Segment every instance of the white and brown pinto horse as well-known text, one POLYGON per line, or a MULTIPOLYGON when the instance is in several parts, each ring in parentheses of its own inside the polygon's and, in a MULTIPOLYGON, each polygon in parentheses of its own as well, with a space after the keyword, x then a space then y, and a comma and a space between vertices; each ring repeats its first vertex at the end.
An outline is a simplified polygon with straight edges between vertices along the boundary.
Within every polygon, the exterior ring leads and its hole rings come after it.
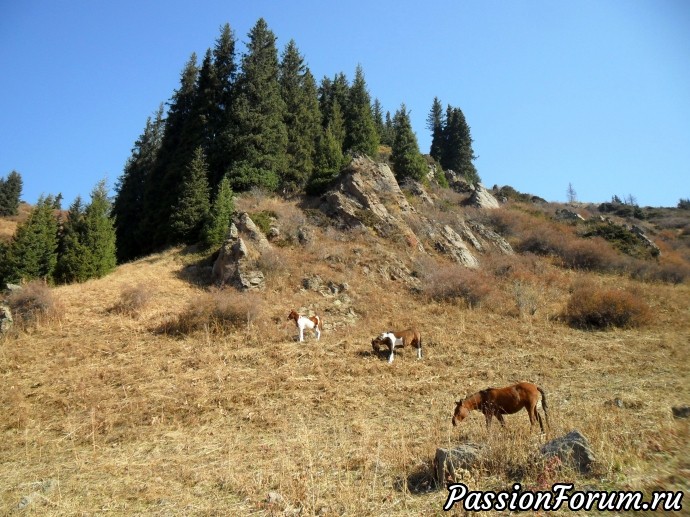
POLYGON ((320 340, 320 338, 322 327, 322 323, 321 318, 317 315, 310 317, 299 315, 295 310, 291 310, 288 316, 287 320, 294 320, 299 331, 299 341, 304 342, 304 330, 309 329, 314 331, 317 340, 320 340))
POLYGON ((403 347, 407 345, 416 347, 418 360, 422 358, 422 341, 420 332, 415 327, 400 331, 391 331, 385 332, 373 339, 371 343, 374 351, 378 353, 382 346, 387 346, 389 350, 389 355, 388 364, 392 363, 394 359, 394 352, 396 347, 403 347))

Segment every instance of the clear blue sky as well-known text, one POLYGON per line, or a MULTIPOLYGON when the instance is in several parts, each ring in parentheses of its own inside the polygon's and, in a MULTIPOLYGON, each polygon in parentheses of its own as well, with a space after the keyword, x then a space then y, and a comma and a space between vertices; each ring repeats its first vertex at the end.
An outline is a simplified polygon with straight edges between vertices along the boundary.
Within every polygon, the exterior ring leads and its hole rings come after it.
POLYGON ((172 0, 65 1, 0 0, 0 177, 16 169, 24 180, 23 199, 33 204, 40 194, 63 193, 67 205, 77 194, 86 198, 99 179, 106 178, 113 187, 148 116, 178 88, 180 72, 193 51, 202 57, 206 49, 213 46, 223 24, 229 23, 243 52, 249 30, 261 16, 277 36, 280 51, 293 38, 317 79, 343 71, 351 80, 358 63, 362 65, 370 92, 392 113, 404 102, 410 111, 422 152, 429 151, 430 135, 424 124, 434 97, 462 109, 471 128, 479 173, 485 186, 507 185, 552 201, 564 201, 571 182, 580 200, 597 202, 632 194, 642 206, 675 206, 680 198, 690 198, 690 0, 619 0, 535 1, 457 0, 421 2, 404 0, 328 2, 321 0, 186 1, 172 0))

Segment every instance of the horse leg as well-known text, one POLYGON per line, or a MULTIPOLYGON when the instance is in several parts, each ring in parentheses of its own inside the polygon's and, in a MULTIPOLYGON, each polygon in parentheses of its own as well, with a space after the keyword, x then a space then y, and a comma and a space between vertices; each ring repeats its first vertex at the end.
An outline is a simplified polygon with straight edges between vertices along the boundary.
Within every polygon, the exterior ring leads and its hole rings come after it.
POLYGON ((394 359, 394 355, 395 343, 393 340, 389 340, 390 342, 390 347, 389 345, 390 353, 388 363, 390 364, 392 363, 394 359))
POLYGON ((421 342, 418 346, 417 351, 417 356, 418 360, 421 360, 422 358, 422 351, 421 342))
POLYGON ((303 330, 303 328, 301 327, 299 327, 299 341, 302 342, 304 341, 303 330))
POLYGON ((536 418, 540 426, 541 434, 544 434, 544 427, 543 423, 542 418, 537 409, 535 405, 534 411, 536 418))
POLYGON ((491 423, 492 419, 492 413, 489 411, 488 411, 484 413, 486 421, 487 429, 490 428, 491 423))
POLYGON ((320 336, 321 334, 320 330, 317 325, 314 330, 316 335, 317 341, 320 340, 320 336))
POLYGON ((499 412, 495 414, 502 427, 506 427, 504 418, 502 413, 499 412))

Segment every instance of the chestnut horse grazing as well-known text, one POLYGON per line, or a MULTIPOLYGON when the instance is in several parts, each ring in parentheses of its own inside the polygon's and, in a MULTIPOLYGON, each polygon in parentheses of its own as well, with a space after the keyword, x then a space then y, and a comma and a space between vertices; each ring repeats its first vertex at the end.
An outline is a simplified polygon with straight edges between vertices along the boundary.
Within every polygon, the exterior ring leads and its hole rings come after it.
POLYGON ((503 414, 513 414, 524 408, 527 411, 532 427, 537 420, 543 434, 544 428, 541 417, 537 409, 537 404, 541 392, 541 400, 547 425, 549 425, 545 392, 539 387, 534 384, 526 382, 522 382, 503 388, 487 388, 471 395, 461 401, 457 401, 452 423, 455 426, 467 417, 471 410, 479 410, 484 414, 488 428, 494 415, 504 427, 505 425, 503 414))
POLYGON ((379 352, 381 345, 388 346, 390 353, 388 363, 392 363, 394 359, 394 351, 396 347, 403 347, 407 345, 413 346, 417 348, 417 358, 422 359, 422 341, 420 332, 413 328, 400 331, 393 331, 385 332, 375 338, 371 343, 374 351, 379 352))
POLYGON ((310 317, 299 315, 295 310, 291 310, 288 316, 287 320, 294 320, 299 332, 299 341, 304 342, 304 330, 309 329, 314 330, 317 341, 321 339, 320 338, 322 327, 322 323, 321 318, 317 315, 310 317))

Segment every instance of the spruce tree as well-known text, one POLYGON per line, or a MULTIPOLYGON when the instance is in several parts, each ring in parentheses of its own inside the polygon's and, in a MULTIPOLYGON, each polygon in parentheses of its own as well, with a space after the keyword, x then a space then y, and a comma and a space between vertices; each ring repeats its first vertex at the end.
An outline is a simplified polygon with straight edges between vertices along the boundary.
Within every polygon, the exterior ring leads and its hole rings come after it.
POLYGON ((202 229, 208 217, 210 208, 209 203, 208 168, 203 149, 198 146, 191 161, 188 165, 181 187, 181 194, 174 208, 171 220, 171 230, 173 234, 174 242, 182 242, 191 244, 200 240, 202 229))
POLYGON ((232 108, 237 72, 236 53, 235 48, 236 44, 234 34, 229 24, 225 24, 222 28, 213 50, 213 64, 215 71, 217 108, 214 112, 214 117, 210 120, 211 130, 215 136, 211 147, 208 151, 208 157, 210 173, 209 183, 214 189, 231 167, 233 143, 232 138, 232 108))
POLYGON ((309 195, 318 195, 323 193, 327 188, 338 176, 344 163, 344 159, 340 142, 336 139, 329 125, 321 134, 318 140, 314 171, 309 179, 306 190, 309 195))
POLYGON ((440 163, 442 158, 444 139, 444 127, 443 108, 440 100, 436 97, 435 97, 429 114, 427 118, 427 129, 431 130, 432 138, 431 146, 429 154, 435 160, 440 163))
POLYGON ((132 153, 125 166, 124 170, 115 187, 116 194, 112 209, 115 220, 115 227, 117 239, 117 257, 120 262, 127 261, 142 255, 148 249, 150 238, 142 226, 142 221, 144 217, 145 204, 144 193, 149 186, 149 182, 156 164, 164 128, 163 109, 162 104, 154 118, 148 117, 144 131, 135 143, 132 153))
POLYGON ((90 272, 90 277, 99 278, 111 272, 116 267, 116 234, 111 212, 112 205, 108 197, 106 182, 102 179, 91 192, 91 199, 84 212, 84 218, 85 234, 84 243, 88 249, 91 257, 90 272))
POLYGON ((233 139, 233 152, 234 162, 228 176, 234 191, 244 191, 257 186, 273 192, 277 189, 280 175, 286 168, 287 131, 284 122, 285 104, 281 96, 278 78, 278 57, 275 35, 269 29, 264 19, 260 19, 250 31, 247 52, 242 59, 242 71, 237 80, 232 114, 234 126, 233 139))
POLYGON ((4 260, 2 266, 2 276, 5 282, 17 283, 22 280, 43 279, 50 281, 53 277, 57 261, 58 233, 58 223, 53 210, 54 197, 50 196, 46 197, 41 196, 26 221, 19 225, 12 239, 6 249, 4 260))
POLYGON ((144 191, 143 233, 147 236, 143 253, 147 253, 174 241, 175 237, 171 230, 170 223, 173 209, 178 203, 180 188, 187 167, 194 154, 194 150, 201 144, 201 135, 195 132, 199 127, 195 122, 194 111, 197 88, 198 67, 196 61, 196 55, 192 54, 181 74, 180 86, 175 92, 169 105, 159 152, 151 174, 147 179, 144 191))
POLYGON ((295 41, 291 40, 285 49, 280 67, 280 78, 281 94, 286 106, 285 117, 285 123, 287 131, 287 166, 281 177, 281 187, 284 191, 293 192, 303 189, 314 168, 314 157, 316 150, 316 142, 320 129, 320 116, 315 82, 296 46, 295 41))
POLYGON ((19 173, 15 171, 11 171, 5 179, 0 178, 0 216, 11 216, 17 214, 23 185, 22 179, 19 173))
POLYGON ((471 184, 475 184, 481 181, 473 162, 476 158, 473 151, 470 129, 466 122, 464 115, 460 108, 455 108, 448 105, 446 112, 446 123, 444 129, 444 135, 441 162, 442 167, 446 170, 452 170, 462 175, 471 184))
POLYGON ((206 246, 210 248, 214 248, 218 247, 224 242, 234 211, 234 196, 228 178, 223 178, 219 184, 217 193, 211 206, 209 214, 203 230, 203 240, 206 246))
POLYGON ((84 208, 81 197, 77 196, 68 211, 67 217, 62 226, 59 242, 58 259, 55 274, 56 281, 63 283, 82 282, 90 278, 92 273, 92 259, 90 251, 85 242, 86 227, 84 217, 84 208))
POLYGON ((428 172, 428 167, 424 158, 420 152, 416 136, 412 130, 410 119, 405 105, 403 103, 399 110, 395 113, 394 120, 394 124, 395 136, 392 148, 391 159, 396 177, 400 179, 409 177, 420 182, 425 177, 428 172))
POLYGON ((376 98, 373 105, 372 112, 377 133, 378 137, 380 143, 384 145, 391 145, 392 142, 386 142, 386 134, 383 111, 381 104, 378 98, 376 98))
POLYGON ((345 144, 345 150, 350 153, 362 153, 372 157, 377 155, 379 142, 372 112, 370 97, 367 88, 362 68, 359 64, 356 69, 355 78, 349 92, 348 102, 345 114, 345 125, 346 129, 345 144))

